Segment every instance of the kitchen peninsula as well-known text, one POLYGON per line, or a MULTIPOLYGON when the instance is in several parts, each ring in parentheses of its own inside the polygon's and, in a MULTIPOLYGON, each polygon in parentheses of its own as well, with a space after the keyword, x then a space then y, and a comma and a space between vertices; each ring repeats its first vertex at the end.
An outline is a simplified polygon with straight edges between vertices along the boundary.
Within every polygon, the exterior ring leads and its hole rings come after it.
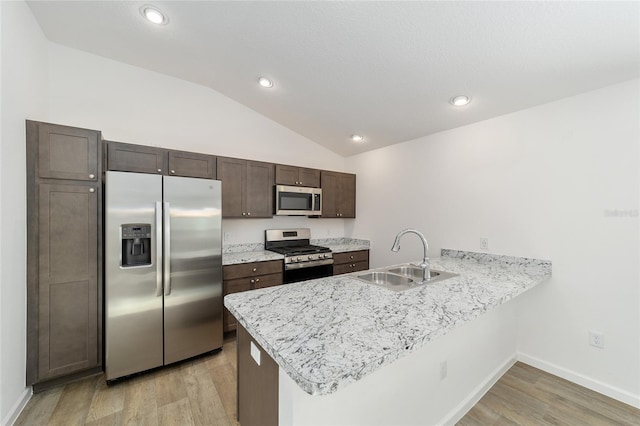
POLYGON ((551 262, 547 261, 450 250, 444 249, 440 258, 432 259, 432 269, 453 273, 457 276, 403 292, 396 292, 356 279, 360 273, 331 277, 225 296, 225 305, 238 321, 239 420, 245 426, 250 426, 260 406, 260 391, 270 406, 267 412, 276 414, 267 420, 281 425, 328 424, 438 424, 455 420, 516 360, 515 303, 503 304, 533 287, 548 280, 551 275, 551 262), (243 368, 271 368, 269 379, 259 387, 243 386, 243 368))

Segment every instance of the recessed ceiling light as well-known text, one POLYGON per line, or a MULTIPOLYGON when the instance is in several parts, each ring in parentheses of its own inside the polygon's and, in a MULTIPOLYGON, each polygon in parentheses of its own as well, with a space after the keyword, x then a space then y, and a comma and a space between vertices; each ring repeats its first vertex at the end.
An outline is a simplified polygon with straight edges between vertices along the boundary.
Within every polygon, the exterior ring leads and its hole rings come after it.
POLYGON ((364 141, 364 137, 360 135, 356 134, 354 134, 351 136, 351 140, 355 142, 360 142, 364 141))
POLYGON ((163 25, 168 23, 168 19, 165 14, 158 9, 154 6, 147 5, 143 5, 140 9, 141 14, 148 20, 154 24, 163 25))
POLYGON ((451 104, 455 106, 463 106, 469 104, 471 100, 471 98, 467 96, 463 95, 457 95, 459 96, 452 97, 450 100, 451 104))
POLYGON ((260 77, 258 80, 258 82, 262 87, 269 88, 273 87, 273 82, 269 79, 264 77, 260 77))

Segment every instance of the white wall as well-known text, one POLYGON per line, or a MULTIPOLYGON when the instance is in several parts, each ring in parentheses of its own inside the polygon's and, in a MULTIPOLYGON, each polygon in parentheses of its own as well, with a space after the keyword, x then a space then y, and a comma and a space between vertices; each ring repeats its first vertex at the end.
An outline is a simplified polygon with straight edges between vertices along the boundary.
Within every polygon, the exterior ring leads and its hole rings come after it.
POLYGON ((639 234, 638 213, 640 189, 639 170, 640 111, 639 80, 634 80, 580 95, 390 147, 347 158, 347 168, 358 175, 358 217, 349 230, 378 246, 371 256, 373 266, 420 258, 421 248, 417 239, 406 236, 399 254, 388 252, 396 232, 408 226, 423 230, 431 245, 430 255, 436 256, 442 247, 479 251, 479 237, 489 237, 490 252, 553 260, 553 281, 524 295, 520 302, 518 351, 530 362, 640 407, 640 313, 639 234), (605 349, 588 346, 587 332, 591 329, 605 333, 605 349), (632 216, 611 217, 610 210, 625 211, 632 216))
POLYGON ((26 346, 26 229, 25 118, 42 119, 45 111, 47 51, 45 38, 27 6, 22 2, 0 2, 1 20, 1 86, 2 90, 1 105, 0 188, 0 424, 10 423, 29 395, 29 391, 25 386, 26 346))
MULTIPOLYGON (((104 139, 264 161, 340 171, 344 169, 344 158, 220 94, 202 86, 51 43, 49 47, 49 120, 58 123, 102 130, 104 139)), ((264 241, 264 229, 302 226, 312 228, 312 237, 343 236, 345 220, 336 219, 276 218, 275 219, 225 220, 223 225, 230 238, 224 244, 264 241)), ((278 96, 277 92, 263 91, 265 96, 278 96)))

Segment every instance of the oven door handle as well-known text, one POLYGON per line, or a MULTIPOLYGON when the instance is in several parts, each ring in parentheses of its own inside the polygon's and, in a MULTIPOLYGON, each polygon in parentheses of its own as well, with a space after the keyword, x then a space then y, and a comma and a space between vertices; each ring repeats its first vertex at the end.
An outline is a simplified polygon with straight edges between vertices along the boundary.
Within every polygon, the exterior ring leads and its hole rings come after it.
POLYGON ((334 263, 333 259, 324 259, 322 260, 316 260, 307 262, 295 263, 285 264, 285 270, 301 269, 313 267, 333 264, 334 263))

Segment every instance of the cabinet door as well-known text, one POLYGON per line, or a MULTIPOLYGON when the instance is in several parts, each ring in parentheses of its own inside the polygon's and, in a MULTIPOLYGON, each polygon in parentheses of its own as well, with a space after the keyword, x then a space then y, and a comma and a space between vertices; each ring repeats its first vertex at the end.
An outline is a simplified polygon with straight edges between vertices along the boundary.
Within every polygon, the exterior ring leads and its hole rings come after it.
POLYGON ((337 204, 338 200, 338 174, 334 172, 321 171, 322 204, 322 217, 332 218, 338 216, 337 204))
POLYGON ((243 193, 246 165, 246 161, 232 158, 217 157, 217 179, 222 182, 222 217, 243 217, 244 208, 243 201, 243 193))
POLYGON ((178 151, 170 151, 168 157, 169 175, 200 178, 216 179, 216 157, 211 155, 202 154, 178 151))
POLYGON ((299 171, 298 167, 289 166, 283 165, 275 165, 275 183, 279 185, 289 185, 294 186, 299 184, 299 171))
MULTIPOLYGON (((228 280, 223 281, 223 293, 224 295, 251 290, 251 283, 249 278, 240 278, 242 279, 228 280)), ((225 308, 223 310, 223 332, 231 331, 236 329, 237 322, 234 316, 225 308)))
POLYGON ((108 142, 107 153, 107 169, 115 171, 123 171, 145 173, 166 174, 166 150, 152 147, 114 142, 108 142))
POLYGON ((274 186, 274 165, 269 163, 247 161, 246 190, 245 194, 246 198, 246 216, 254 218, 256 217, 269 218, 273 217, 274 186))
POLYGON ((48 379, 98 366, 98 296, 97 292, 98 246, 98 190, 92 186, 78 185, 59 185, 39 184, 38 189, 39 206, 38 243, 39 250, 38 357, 38 380, 48 379))
POLYGON ((256 289, 264 288, 274 286, 278 286, 283 284, 283 274, 273 274, 271 275, 266 275, 255 278, 253 284, 253 288, 256 289))
POLYGON ((341 174, 338 180, 338 205, 337 209, 340 214, 340 217, 347 218, 355 218, 355 200, 356 194, 355 179, 355 175, 351 174, 341 174))
POLYGON ((299 168, 299 181, 301 186, 310 187, 320 187, 320 170, 304 168, 299 168))
POLYGON ((43 123, 38 123, 38 163, 39 177, 44 178, 65 179, 91 181, 98 181, 98 152, 101 138, 100 132, 96 131, 43 123))

